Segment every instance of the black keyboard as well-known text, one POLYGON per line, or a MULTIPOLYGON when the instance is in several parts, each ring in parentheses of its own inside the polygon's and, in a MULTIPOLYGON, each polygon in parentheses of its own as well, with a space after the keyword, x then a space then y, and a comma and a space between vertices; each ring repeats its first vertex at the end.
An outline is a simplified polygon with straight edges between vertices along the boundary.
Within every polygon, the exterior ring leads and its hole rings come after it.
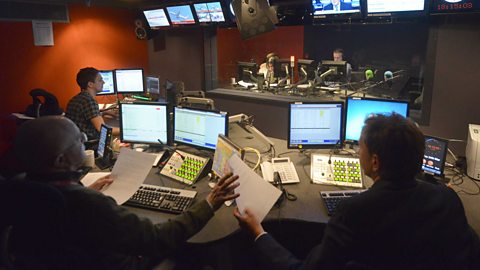
POLYGON ((362 190, 353 190, 331 191, 324 191, 320 192, 321 197, 326 207, 328 215, 331 216, 335 211, 335 210, 340 202, 345 199, 354 196, 366 190, 364 189, 360 189, 362 190))
POLYGON ((197 193, 197 191, 185 190, 152 185, 142 184, 132 197, 124 204, 126 205, 144 208, 157 211, 178 214, 186 210, 192 203, 197 193))

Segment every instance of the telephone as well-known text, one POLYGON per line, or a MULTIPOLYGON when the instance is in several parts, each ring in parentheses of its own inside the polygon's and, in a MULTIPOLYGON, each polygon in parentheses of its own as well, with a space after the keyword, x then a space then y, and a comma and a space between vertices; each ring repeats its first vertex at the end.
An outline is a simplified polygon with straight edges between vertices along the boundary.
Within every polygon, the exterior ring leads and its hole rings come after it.
POLYGON ((274 182, 274 171, 279 173, 282 184, 299 183, 300 181, 293 163, 289 160, 291 159, 287 157, 285 158, 273 158, 271 162, 263 162, 261 165, 262 174, 264 179, 270 182, 274 182))

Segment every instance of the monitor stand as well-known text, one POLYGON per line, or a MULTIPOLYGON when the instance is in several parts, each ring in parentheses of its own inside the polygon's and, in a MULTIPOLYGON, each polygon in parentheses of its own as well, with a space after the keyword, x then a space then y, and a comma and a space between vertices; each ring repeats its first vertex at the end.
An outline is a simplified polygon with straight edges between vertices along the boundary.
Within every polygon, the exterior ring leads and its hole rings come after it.
POLYGON ((437 176, 422 172, 423 173, 419 173, 416 177, 416 179, 434 184, 442 184, 447 185, 450 180, 450 179, 444 176, 437 176))

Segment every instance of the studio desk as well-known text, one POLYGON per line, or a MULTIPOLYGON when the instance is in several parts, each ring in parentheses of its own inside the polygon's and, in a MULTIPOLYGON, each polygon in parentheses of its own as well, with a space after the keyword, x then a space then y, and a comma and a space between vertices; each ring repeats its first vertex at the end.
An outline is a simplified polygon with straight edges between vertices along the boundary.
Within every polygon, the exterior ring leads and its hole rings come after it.
MULTIPOLYGON (((329 219, 325 208, 321 200, 319 192, 323 190, 337 190, 341 188, 332 186, 314 184, 310 182, 310 157, 296 150, 285 154, 281 157, 289 157, 295 165, 297 173, 300 179, 300 183, 294 184, 284 185, 288 192, 294 194, 299 198, 295 201, 289 201, 285 199, 279 206, 274 206, 266 217, 265 221, 283 220, 294 220, 321 223, 326 223, 329 219)), ((222 239, 230 235, 239 229, 237 221, 233 216, 234 204, 228 207, 224 205, 216 212, 214 216, 203 229, 189 240, 190 243, 206 243, 222 239)), ((208 176, 198 181, 191 187, 158 174, 158 168, 152 168, 144 183, 170 187, 197 191, 197 195, 195 199, 194 203, 206 198, 211 189, 208 185, 209 181, 208 176)), ((259 138, 255 138, 253 134, 249 133, 238 125, 235 124, 230 126, 229 135, 230 139, 242 147, 252 147, 265 154, 262 156, 268 155, 269 145, 263 140, 259 138)), ((149 218, 153 223, 164 222, 176 216, 175 215, 166 213, 126 206, 133 212, 142 217, 149 218)), ((287 152, 285 140, 276 139, 272 139, 275 145, 276 155, 287 152)), ((253 167, 257 160, 257 156, 252 153, 246 153, 247 164, 253 167)), ((189 151, 196 155, 195 150, 190 148, 181 147, 178 149, 189 151)), ((256 172, 261 175, 259 167, 256 172)))

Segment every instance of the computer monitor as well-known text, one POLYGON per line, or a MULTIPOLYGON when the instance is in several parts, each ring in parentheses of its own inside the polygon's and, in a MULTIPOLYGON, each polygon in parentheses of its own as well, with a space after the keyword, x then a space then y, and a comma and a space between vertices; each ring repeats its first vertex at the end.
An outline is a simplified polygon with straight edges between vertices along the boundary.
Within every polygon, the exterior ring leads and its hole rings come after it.
POLYGON ((286 78, 290 77, 291 73, 291 63, 290 59, 277 59, 275 60, 274 61, 274 77, 279 78, 286 78))
POLYGON ((129 69, 115 69, 115 81, 117 93, 122 94, 144 93, 144 80, 143 69, 139 68, 133 68, 129 69))
POLYGON ((148 76, 146 76, 145 79, 147 92, 151 94, 155 94, 159 95, 160 93, 160 81, 158 77, 148 76))
POLYGON ((103 79, 104 83, 102 91, 97 93, 96 95, 114 95, 116 92, 114 80, 114 71, 112 70, 100 70, 99 72, 103 79))
POLYGON ((325 80, 323 81, 330 81, 343 82, 347 80, 347 63, 348 62, 344 61, 321 60, 321 66, 320 70, 321 72, 320 76, 325 80))
POLYGON ((99 140, 97 150, 97 154, 98 158, 103 158, 104 156, 108 150, 108 146, 110 145, 111 141, 112 132, 112 128, 104 124, 101 125, 99 140))
POLYGON ((174 126, 173 133, 174 141, 180 143, 213 150, 216 148, 217 140, 219 134, 228 136, 228 113, 226 112, 214 111, 190 108, 174 107, 174 126))
POLYGON ((343 102, 339 101, 337 102, 295 102, 289 104, 288 131, 288 149, 319 148, 328 148, 342 143, 343 111, 343 102))
POLYGON ((164 103, 152 103, 120 103, 120 107, 119 111, 120 115, 120 136, 122 142, 133 143, 156 145, 169 144, 168 135, 168 122, 167 105, 164 103))
POLYGON ((149 24, 150 28, 155 29, 155 28, 171 26, 170 25, 164 9, 160 7, 160 9, 147 10, 143 11, 144 14, 148 24, 149 24))
POLYGON ((348 97, 346 104, 346 111, 345 134, 345 140, 351 142, 358 143, 365 120, 372 115, 379 114, 387 115, 393 113, 393 112, 408 118, 409 112, 409 105, 408 101, 391 100, 354 97, 348 97))
POLYGON ((216 22, 225 22, 225 18, 222 6, 220 2, 207 2, 205 3, 198 3, 194 4, 194 8, 199 22, 201 23, 216 22))
POLYGON ((250 82, 254 82, 258 81, 256 79, 259 69, 257 64, 252 62, 237 62, 238 74, 238 81, 250 82))
POLYGON ((422 164, 422 169, 424 173, 429 174, 435 176, 443 176, 448 146, 448 141, 440 138, 426 135, 425 138, 425 149, 424 156, 422 164))
POLYGON ((191 24, 195 24, 195 19, 194 19, 192 11, 189 5, 181 5, 179 6, 170 6, 166 7, 172 25, 180 25, 191 24))
POLYGON ((314 80, 315 78, 315 71, 317 67, 317 63, 313 60, 305 59, 298 59, 297 63, 298 67, 298 75, 301 81, 302 80, 314 80))
POLYGON ((243 155, 244 153, 243 149, 234 143, 224 135, 219 135, 218 138, 212 165, 212 170, 217 176, 222 177, 227 173, 231 172, 231 168, 228 164, 228 161, 232 155, 236 155, 243 159, 243 155))
POLYGON ((338 9, 333 6, 330 0, 312 0, 313 14, 314 17, 323 16, 333 15, 350 14, 356 14, 354 13, 361 14, 361 5, 360 0, 339 0, 339 7, 338 9))
POLYGON ((401 12, 424 11, 425 7, 425 0, 413 0, 403 1, 381 0, 367 0, 367 10, 368 14, 376 13, 380 13, 401 12))

